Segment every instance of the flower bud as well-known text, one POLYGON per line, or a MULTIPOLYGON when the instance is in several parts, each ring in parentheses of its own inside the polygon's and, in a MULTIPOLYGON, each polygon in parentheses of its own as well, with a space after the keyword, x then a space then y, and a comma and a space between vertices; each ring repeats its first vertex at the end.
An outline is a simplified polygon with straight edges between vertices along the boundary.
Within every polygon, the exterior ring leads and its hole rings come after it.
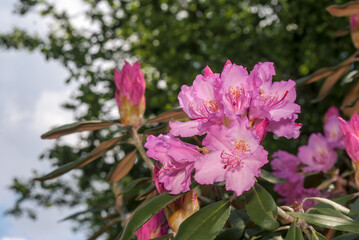
POLYGON ((354 14, 356 15, 351 15, 350 17, 351 35, 352 40, 354 45, 358 50, 359 48, 359 14, 354 14))
POLYGON ((168 205, 164 210, 165 210, 165 214, 168 221, 169 226, 172 230, 175 235, 178 231, 179 227, 181 223, 193 214, 199 210, 199 205, 197 197, 194 191, 189 191, 182 197, 168 205))
POLYGON ((136 235, 138 240, 147 240, 165 235, 168 233, 168 225, 164 215, 164 211, 162 210, 161 210, 148 221, 138 230, 136 231, 136 235))
POLYGON ((128 125, 137 126, 142 123, 143 116, 145 109, 145 79, 143 74, 140 68, 140 64, 137 62, 135 62, 132 67, 126 60, 121 72, 114 68, 114 79, 116 87, 115 97, 117 102, 121 118, 122 124, 128 125))

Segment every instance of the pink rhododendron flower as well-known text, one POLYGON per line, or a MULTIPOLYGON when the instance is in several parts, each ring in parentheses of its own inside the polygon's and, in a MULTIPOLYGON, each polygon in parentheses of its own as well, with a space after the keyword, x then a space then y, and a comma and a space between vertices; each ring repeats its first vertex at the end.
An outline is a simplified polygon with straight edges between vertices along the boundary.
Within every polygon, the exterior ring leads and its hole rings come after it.
POLYGON ((138 240, 147 240, 165 235, 168 233, 168 229, 169 227, 165 217, 164 210, 161 210, 148 221, 139 229, 136 231, 136 235, 138 240))
POLYGON ((163 187, 172 194, 177 194, 188 191, 190 190, 191 178, 194 167, 194 162, 203 155, 197 151, 197 146, 185 143, 171 135, 162 135, 162 134, 157 137, 151 135, 147 137, 147 141, 144 146, 148 148, 147 155, 152 158, 161 162, 163 166, 160 170, 157 177, 159 182, 163 183, 163 187))
POLYGON ((219 74, 213 74, 209 67, 206 67, 205 75, 198 75, 194 81, 192 86, 183 85, 178 96, 180 106, 183 110, 190 117, 191 121, 183 123, 181 122, 170 122, 171 134, 178 136, 187 137, 197 135, 203 135, 205 128, 213 124, 217 124, 221 122, 223 118, 221 111, 221 105, 218 103, 217 98, 218 91, 217 87, 219 83, 219 74))
POLYGON ((298 157, 306 166, 302 170, 309 172, 321 172, 325 173, 333 167, 336 162, 337 158, 337 154, 332 148, 327 141, 325 137, 322 134, 319 133, 315 134, 311 134, 308 141, 308 145, 300 147, 298 151, 298 157))
POLYGON ((196 172, 194 177, 197 182, 201 184, 212 184, 215 182, 226 181, 226 190, 232 190, 239 196, 245 191, 249 190, 255 183, 255 177, 260 176, 260 168, 268 162, 267 157, 267 153, 259 143, 259 139, 249 125, 247 118, 239 118, 238 121, 233 121, 228 128, 222 125, 214 125, 208 129, 207 134, 202 144, 212 152, 204 155, 195 162, 195 166, 196 172))
POLYGON ((300 163, 300 161, 296 156, 285 151, 280 150, 272 154, 273 159, 271 162, 272 169, 274 170, 273 174, 278 177, 282 178, 289 179, 293 178, 293 176, 296 176, 297 169, 300 163))
POLYGON ((331 147, 336 148, 343 149, 344 147, 343 134, 340 128, 340 124, 338 119, 339 115, 339 111, 336 107, 332 106, 326 113, 325 116, 324 129, 324 133, 327 140, 331 147))
MULTIPOLYGON (((295 173, 292 178, 287 178, 287 183, 276 184, 273 189, 282 197, 278 199, 280 200, 278 201, 283 202, 287 205, 292 205, 294 200, 295 200, 299 203, 301 203, 305 197, 320 197, 322 196, 319 190, 315 188, 304 188, 304 180, 305 176, 303 174, 295 173)), ((310 207, 315 204, 315 202, 310 200, 308 200, 304 203, 303 208, 306 209, 310 207)))
POLYGON ((338 118, 340 122, 340 126, 343 134, 344 134, 344 138, 345 148, 349 156, 355 163, 359 163, 359 116, 356 112, 352 117, 349 122, 346 121, 340 117, 338 118))
POLYGON ((146 85, 144 76, 140 68, 140 64, 137 62, 135 62, 132 67, 127 61, 120 72, 115 67, 114 72, 114 79, 116 87, 115 97, 117 102, 122 122, 127 125, 133 125, 135 126, 141 123, 145 109, 145 98, 144 94, 146 85))

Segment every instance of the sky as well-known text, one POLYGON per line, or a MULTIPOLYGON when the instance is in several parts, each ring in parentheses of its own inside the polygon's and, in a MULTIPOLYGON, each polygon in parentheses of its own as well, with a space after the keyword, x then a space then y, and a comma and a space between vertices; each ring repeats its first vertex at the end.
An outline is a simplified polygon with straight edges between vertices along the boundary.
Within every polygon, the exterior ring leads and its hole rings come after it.
MULTIPOLYGON (((34 169, 44 174, 53 168, 45 161, 39 161, 39 155, 54 143, 50 140, 41 140, 40 135, 53 127, 74 121, 71 113, 63 109, 59 106, 69 99, 70 94, 75 90, 75 86, 65 85, 64 81, 68 75, 66 70, 58 62, 48 61, 38 52, 29 53, 25 51, 6 51, 0 48, 0 148, 1 156, 0 161, 1 165, 0 172, 0 240, 59 240, 67 239, 71 240, 84 239, 86 235, 82 232, 74 234, 71 230, 71 222, 57 222, 77 210, 65 209, 38 209, 38 219, 35 221, 25 218, 18 219, 3 215, 4 211, 12 206, 17 197, 8 188, 15 176, 24 179, 31 177, 34 169)), ((49 22, 33 14, 24 18, 12 14, 16 0, 0 0, 0 32, 3 33, 11 30, 15 25, 44 35, 49 22)), ((71 9, 71 11, 78 11, 82 8, 79 0, 63 0, 57 2, 60 8, 71 9)), ((68 137, 66 141, 73 141, 74 137, 68 137)))

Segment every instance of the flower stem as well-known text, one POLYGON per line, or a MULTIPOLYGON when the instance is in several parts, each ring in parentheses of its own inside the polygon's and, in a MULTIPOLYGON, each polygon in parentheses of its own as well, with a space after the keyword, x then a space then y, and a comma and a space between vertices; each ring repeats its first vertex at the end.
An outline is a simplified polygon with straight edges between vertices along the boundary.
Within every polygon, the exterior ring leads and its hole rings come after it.
POLYGON ((148 156, 147 156, 144 148, 142 144, 142 140, 137 133, 137 129, 136 128, 132 128, 132 136, 135 142, 135 145, 138 151, 143 159, 153 175, 154 166, 152 162, 148 156))

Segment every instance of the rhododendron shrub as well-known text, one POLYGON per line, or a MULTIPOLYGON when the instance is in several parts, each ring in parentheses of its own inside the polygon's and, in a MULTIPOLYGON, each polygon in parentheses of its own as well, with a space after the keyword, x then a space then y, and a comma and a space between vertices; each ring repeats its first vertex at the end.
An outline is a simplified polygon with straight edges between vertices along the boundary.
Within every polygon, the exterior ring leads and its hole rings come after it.
POLYGON ((145 103, 145 79, 138 62, 132 65, 126 61, 121 71, 114 69, 115 93, 121 121, 90 121, 66 125, 44 134, 42 138, 55 138, 68 133, 86 130, 98 130, 110 126, 118 129, 118 134, 112 139, 101 143, 88 155, 69 165, 65 165, 45 176, 37 179, 42 181, 59 176, 76 167, 84 166, 119 145, 128 145, 131 151, 115 166, 108 178, 114 197, 114 214, 109 217, 109 225, 120 222, 119 239, 129 240, 136 236, 138 240, 158 239, 216 239, 250 239, 273 236, 294 240, 303 232, 307 239, 325 239, 320 234, 326 232, 325 228, 359 234, 358 214, 359 202, 351 202, 350 209, 343 205, 358 197, 359 175, 359 117, 356 113, 348 122, 340 117, 339 108, 330 107, 323 117, 323 133, 310 133, 306 144, 298 145, 298 151, 290 153, 279 148, 272 152, 264 147, 267 139, 283 138, 289 143, 300 136, 301 124, 297 122, 301 107, 296 103, 296 83, 292 80, 275 81, 275 71, 273 62, 257 63, 249 73, 245 67, 235 64, 228 60, 220 73, 214 73, 207 65, 202 74, 197 75, 191 86, 183 85, 178 96, 180 110, 173 110, 148 120, 144 119, 145 103), (134 170, 140 177, 129 182, 125 175, 134 170), (129 198, 138 203, 124 208, 129 198), (257 226, 258 231, 253 231, 251 224, 257 226), (351 160, 353 168, 348 169, 351 160), (335 201, 329 200, 338 197, 335 201))

